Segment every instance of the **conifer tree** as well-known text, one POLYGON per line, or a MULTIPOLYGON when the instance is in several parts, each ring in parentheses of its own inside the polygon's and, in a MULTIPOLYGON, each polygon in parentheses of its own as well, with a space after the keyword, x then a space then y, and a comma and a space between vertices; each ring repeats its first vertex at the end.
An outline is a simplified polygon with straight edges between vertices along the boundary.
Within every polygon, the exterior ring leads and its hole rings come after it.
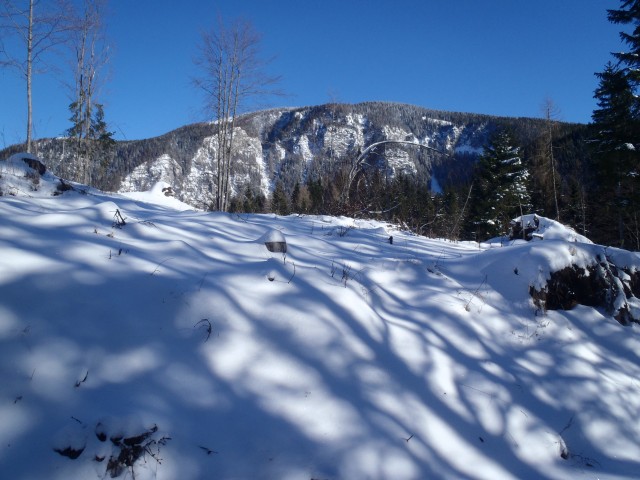
POLYGON ((325 213, 323 204, 324 198, 324 186, 319 178, 315 180, 308 179, 307 184, 307 188, 309 193, 310 201, 309 212, 315 214, 320 214, 325 213))
POLYGON ((284 189, 282 181, 277 181, 273 193, 272 191, 271 207, 271 211, 279 215, 287 215, 291 213, 290 210, 289 201, 284 189))
POLYGON ((506 130, 498 130, 492 137, 477 165, 470 202, 469 215, 466 227, 466 235, 479 241, 496 236, 506 234, 510 220, 522 214, 528 213, 532 207, 529 190, 529 173, 520 155, 520 148, 516 143, 512 134, 506 130))
POLYGON ((639 121, 640 113, 640 96, 638 95, 640 87, 640 0, 621 0, 621 8, 617 10, 608 10, 608 18, 612 23, 633 26, 633 31, 629 33, 624 31, 619 32, 621 39, 629 46, 629 50, 625 52, 618 52, 613 54, 619 61, 618 65, 614 66, 609 62, 602 74, 597 74, 601 82, 595 96, 599 101, 599 109, 595 111, 592 118, 595 124, 607 124, 612 125, 612 115, 617 123, 612 132, 616 132, 615 142, 623 141, 630 144, 638 144, 640 131, 639 121))
POLYGON ((609 229, 609 241, 615 241, 621 246, 640 249, 640 197, 639 193, 640 159, 638 152, 640 145, 640 100, 637 95, 640 84, 640 0, 621 0, 620 9, 608 9, 608 18, 612 23, 633 26, 632 32, 620 32, 621 39, 629 47, 628 51, 613 53, 614 57, 618 60, 617 64, 607 63, 603 72, 596 74, 599 79, 599 84, 594 96, 598 102, 598 108, 592 114, 593 148, 594 166, 599 179, 599 196, 602 200, 597 216, 614 219, 615 227, 609 229))
POLYGON ((634 105, 636 101, 630 79, 625 70, 609 62, 602 73, 596 74, 601 81, 595 92, 598 107, 592 114, 592 144, 595 171, 599 181, 599 196, 601 200, 597 214, 604 218, 615 218, 615 229, 610 229, 608 241, 616 240, 619 246, 625 246, 626 229, 625 224, 632 227, 635 223, 639 205, 638 190, 638 163, 640 159, 634 142, 638 142, 638 119, 634 105))
POLYGON ((627 67, 625 73, 634 89, 640 86, 640 0, 621 0, 621 5, 619 9, 613 9, 607 10, 608 14, 608 19, 611 23, 626 25, 632 25, 634 28, 631 33, 625 32, 620 32, 620 36, 623 42, 629 46, 629 51, 613 53, 614 57, 618 59, 620 63, 627 67))
POLYGON ((296 182, 294 186, 293 190, 291 194, 291 200, 290 198, 291 207, 294 212, 299 212, 302 210, 301 207, 301 193, 300 186, 299 182, 296 182))

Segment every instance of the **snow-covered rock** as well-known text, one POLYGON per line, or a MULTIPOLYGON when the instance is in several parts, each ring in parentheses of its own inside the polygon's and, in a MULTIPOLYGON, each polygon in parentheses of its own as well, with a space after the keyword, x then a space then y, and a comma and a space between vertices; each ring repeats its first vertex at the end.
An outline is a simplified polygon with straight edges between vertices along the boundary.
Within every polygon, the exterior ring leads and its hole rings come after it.
POLYGON ((0 195, 21 196, 56 196, 73 189, 72 184, 54 175, 48 171, 43 160, 33 154, 27 153, 18 153, 13 155, 6 160, 0 162, 0 195))
POLYGON ((589 239, 555 220, 532 214, 512 219, 510 236, 512 240, 522 239, 532 241, 529 251, 540 273, 530 287, 530 293, 535 303, 542 311, 562 309, 569 310, 578 305, 583 305, 601 308, 625 326, 631 322, 640 322, 640 312, 637 307, 640 303, 640 258, 637 254, 617 249, 611 249, 596 245, 589 239))
POLYGON ((554 220, 535 214, 530 214, 513 219, 510 223, 511 228, 509 236, 511 240, 517 239, 532 240, 565 240, 570 242, 593 243, 591 240, 584 236, 579 234, 573 229, 554 220))

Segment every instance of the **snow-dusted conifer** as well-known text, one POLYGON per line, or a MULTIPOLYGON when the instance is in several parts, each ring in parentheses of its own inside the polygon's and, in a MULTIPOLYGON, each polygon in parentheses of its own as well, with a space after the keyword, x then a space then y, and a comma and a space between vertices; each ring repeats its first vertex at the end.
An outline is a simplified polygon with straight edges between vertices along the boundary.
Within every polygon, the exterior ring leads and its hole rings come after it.
POLYGON ((529 172, 522 159, 521 150, 512 133, 504 129, 495 132, 480 159, 477 166, 472 193, 470 212, 467 225, 467 232, 480 241, 495 236, 505 234, 511 219, 523 213, 528 213, 532 206, 529 190, 529 172))

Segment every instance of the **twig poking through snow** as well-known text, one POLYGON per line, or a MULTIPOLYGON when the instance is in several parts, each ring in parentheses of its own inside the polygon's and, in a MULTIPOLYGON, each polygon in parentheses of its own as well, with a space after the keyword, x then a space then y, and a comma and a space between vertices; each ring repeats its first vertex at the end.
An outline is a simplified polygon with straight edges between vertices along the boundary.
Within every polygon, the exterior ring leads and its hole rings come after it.
MULTIPOLYGON (((465 311, 470 311, 470 305, 474 297, 482 298, 478 295, 479 290, 484 286, 484 285, 487 281, 487 275, 485 275, 483 280, 480 285, 476 288, 469 300, 465 306, 465 311)), ((484 303, 484 298, 483 301, 484 303)))
POLYGON ((207 455, 216 454, 219 452, 215 451, 203 446, 199 446, 199 448, 206 452, 207 455))
POLYGON ((212 326, 211 322, 207 319, 202 319, 194 325, 194 328, 201 324, 206 327, 207 336, 205 340, 205 343, 209 339, 212 332, 212 326))
POLYGON ((81 384, 85 383, 87 381, 88 377, 88 370, 87 370, 84 376, 81 380, 76 381, 75 386, 77 388, 81 386, 81 384))
POLYGON ((574 416, 571 416, 567 424, 558 434, 558 441, 560 449, 560 454, 561 458, 565 459, 565 460, 569 458, 570 454, 568 447, 562 435, 563 433, 571 427, 573 422, 574 416))
POLYGON ((172 260, 173 257, 169 257, 171 258, 168 258, 159 263, 154 270, 150 275, 153 275, 159 271, 159 267, 163 265, 165 263, 170 260, 172 260))
POLYGON ((126 222, 124 218, 120 212, 117 208, 114 215, 114 219, 112 225, 112 226, 118 228, 122 228, 125 224, 126 226, 126 222))
POLYGON ((293 267, 293 273, 292 275, 287 283, 290 284, 293 279, 295 276, 296 270, 295 263, 292 263, 293 267))

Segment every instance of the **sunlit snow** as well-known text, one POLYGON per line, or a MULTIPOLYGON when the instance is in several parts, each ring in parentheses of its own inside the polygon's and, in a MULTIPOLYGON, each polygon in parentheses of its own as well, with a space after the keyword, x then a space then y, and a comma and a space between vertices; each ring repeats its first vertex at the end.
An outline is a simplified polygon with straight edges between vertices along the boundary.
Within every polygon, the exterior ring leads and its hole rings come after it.
MULTIPOLYGON (((323 216, 238 215, 198 211, 165 195, 163 183, 144 193, 106 194, 82 186, 53 197, 58 179, 48 173, 37 181, 30 170, 17 159, 0 163, 0 387, 0 477, 10 479, 80 479, 120 477, 142 479, 497 479, 633 479, 640 471, 640 345, 637 326, 624 327, 595 309, 579 306, 570 311, 538 312, 528 295, 529 286, 541 283, 551 270, 577 261, 597 247, 556 223, 545 224, 542 241, 482 245, 417 237, 382 222, 323 216), (287 253, 270 253, 259 240, 287 240, 287 253), (132 465, 118 459, 130 445, 142 448, 132 465)), ((613 251, 634 265, 639 264, 636 254, 613 251)))

